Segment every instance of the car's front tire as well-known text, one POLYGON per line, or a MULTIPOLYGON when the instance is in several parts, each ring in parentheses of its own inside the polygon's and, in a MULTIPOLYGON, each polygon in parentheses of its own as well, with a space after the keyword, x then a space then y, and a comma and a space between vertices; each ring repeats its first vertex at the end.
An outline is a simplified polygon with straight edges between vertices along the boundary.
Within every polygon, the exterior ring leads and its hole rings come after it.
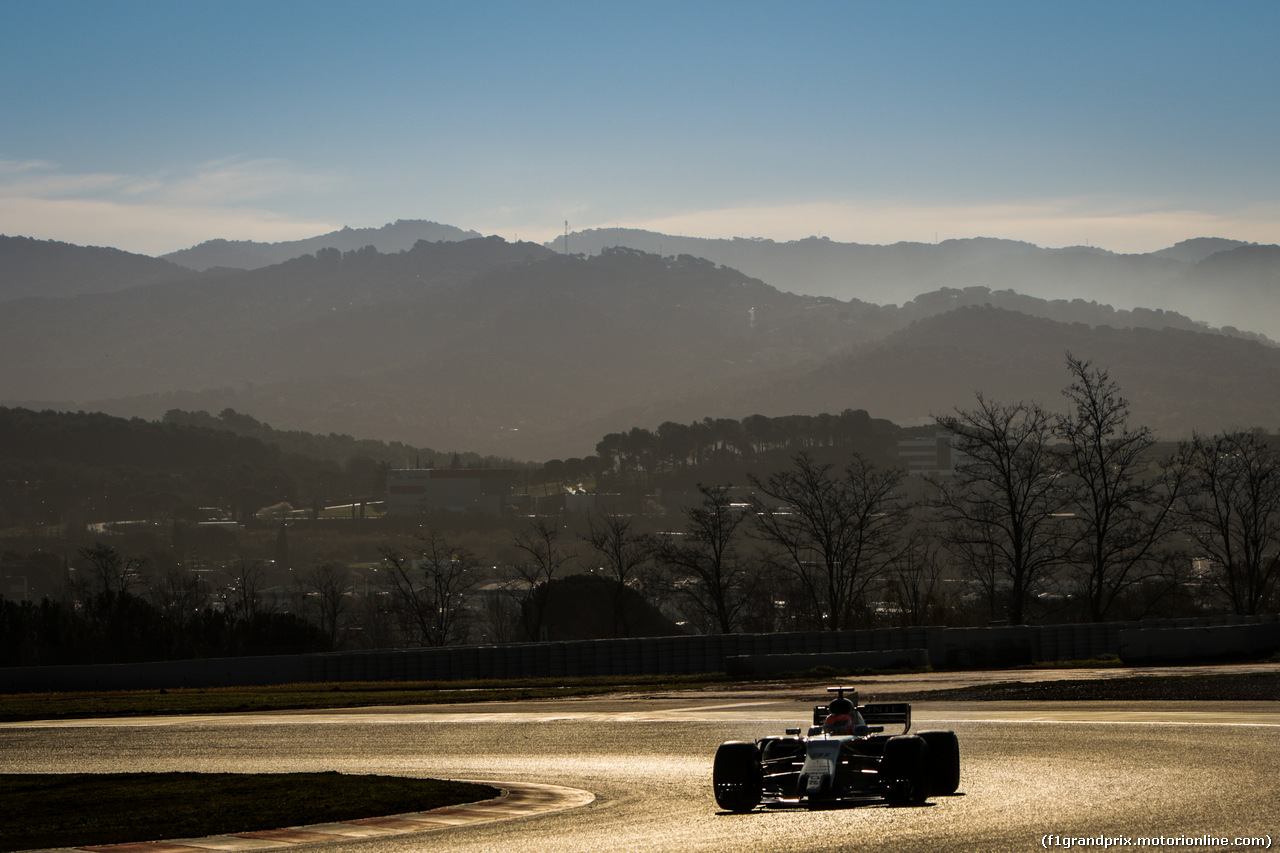
POLYGON ((752 811, 762 800, 762 776, 760 751, 754 742, 725 742, 716 750, 713 768, 713 788, 716 802, 721 808, 740 813, 752 811))

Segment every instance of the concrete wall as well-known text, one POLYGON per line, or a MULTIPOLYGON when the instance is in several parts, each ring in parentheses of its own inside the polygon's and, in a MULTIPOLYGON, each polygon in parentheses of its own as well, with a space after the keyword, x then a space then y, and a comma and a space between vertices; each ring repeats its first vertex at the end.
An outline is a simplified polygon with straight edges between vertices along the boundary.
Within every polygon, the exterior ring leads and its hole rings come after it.
POLYGON ((491 678, 685 674, 727 672, 732 661, 734 667, 794 665, 799 672, 825 665, 839 668, 900 667, 904 660, 941 669, 1000 668, 1039 661, 1082 659, 1112 653, 1133 664, 1211 660, 1264 655, 1280 650, 1280 617, 1270 616, 1073 625, 972 628, 923 627, 834 632, 710 635, 397 650, 108 665, 0 668, 0 693, 89 689, 148 689, 352 681, 441 681, 491 678), (857 657, 848 653, 888 653, 902 654, 857 657))

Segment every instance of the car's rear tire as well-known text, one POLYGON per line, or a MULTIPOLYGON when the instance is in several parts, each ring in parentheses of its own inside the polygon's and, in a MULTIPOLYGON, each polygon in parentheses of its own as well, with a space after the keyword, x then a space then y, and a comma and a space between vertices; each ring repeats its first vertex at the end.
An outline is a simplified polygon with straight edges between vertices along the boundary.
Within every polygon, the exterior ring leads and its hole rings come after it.
POLYGON ((754 742, 725 742, 716 751, 713 768, 713 788, 716 802, 721 808, 740 813, 752 811, 762 800, 762 774, 759 749, 754 742))
POLYGON ((931 796, 947 796, 955 793, 959 786, 960 776, 960 758, 958 740, 954 732, 950 731, 937 730, 920 732, 919 737, 928 745, 927 749, 931 796))
POLYGON ((880 768, 885 797, 891 803, 897 805, 918 805, 924 803, 929 794, 929 784, 928 745, 919 736, 901 735, 891 738, 886 744, 880 768))

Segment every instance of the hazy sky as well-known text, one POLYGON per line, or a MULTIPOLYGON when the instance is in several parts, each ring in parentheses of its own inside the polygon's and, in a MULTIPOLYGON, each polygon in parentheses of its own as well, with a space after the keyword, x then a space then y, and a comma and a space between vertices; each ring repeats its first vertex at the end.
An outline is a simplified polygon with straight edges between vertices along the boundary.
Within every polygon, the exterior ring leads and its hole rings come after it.
POLYGON ((828 237, 869 244, 991 235, 1056 246, 1087 243, 1116 251, 1150 251, 1196 235, 1280 242, 1280 2, 960 2, 457 2, 237 2, 0 0, 0 232, 158 254, 216 237, 276 241, 403 219, 428 219, 511 238, 547 240, 564 230, 621 225, 695 236, 828 237))

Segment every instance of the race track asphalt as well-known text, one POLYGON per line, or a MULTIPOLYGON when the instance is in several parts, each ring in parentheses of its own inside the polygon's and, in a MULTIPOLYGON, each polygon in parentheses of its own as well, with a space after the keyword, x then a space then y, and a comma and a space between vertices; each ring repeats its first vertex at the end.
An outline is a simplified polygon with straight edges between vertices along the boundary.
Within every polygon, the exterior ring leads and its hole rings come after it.
POLYGON ((963 755, 960 793, 913 809, 873 805, 823 810, 762 810, 746 815, 721 814, 711 797, 710 772, 715 747, 724 740, 755 738, 805 723, 820 692, 792 687, 777 690, 719 691, 511 704, 10 724, 0 726, 0 772, 202 771, 219 772, 343 771, 553 785, 589 792, 591 801, 576 808, 416 833, 292 845, 329 853, 408 853, 412 851, 591 851, 912 851, 1064 849, 1045 837, 1109 839, 1129 849, 1238 850, 1236 838, 1276 838, 1280 825, 1280 702, 916 703, 914 729, 949 728, 957 731, 963 755), (1225 838, 1228 843, 1137 847, 1140 837, 1225 838))

